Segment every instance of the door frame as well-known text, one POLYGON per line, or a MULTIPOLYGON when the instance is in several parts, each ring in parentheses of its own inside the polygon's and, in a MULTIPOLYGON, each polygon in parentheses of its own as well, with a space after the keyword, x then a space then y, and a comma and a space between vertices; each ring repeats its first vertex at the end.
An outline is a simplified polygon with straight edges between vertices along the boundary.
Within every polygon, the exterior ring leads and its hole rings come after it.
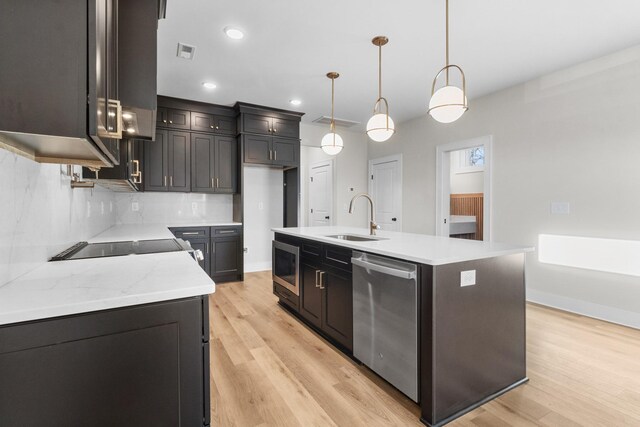
POLYGON ((444 219, 449 217, 450 209, 450 152, 481 146, 484 147, 485 154, 483 196, 483 241, 492 241, 491 212, 491 198, 493 159, 493 135, 486 135, 480 137, 443 144, 436 146, 436 207, 435 211, 436 231, 436 235, 440 236, 444 236, 449 229, 448 223, 445 227, 444 219))
POLYGON ((308 193, 308 198, 307 215, 308 221, 307 225, 310 227, 313 221, 311 210, 311 201, 310 180, 312 176, 312 172, 314 168, 325 166, 331 166, 331 185, 330 192, 331 190, 330 205, 330 218, 328 226, 333 226, 335 223, 335 193, 336 173, 335 162, 333 158, 321 161, 309 164, 309 170, 308 193))
POLYGON ((373 173, 373 165, 377 163, 381 163, 393 161, 397 161, 398 166, 399 170, 399 194, 400 202, 398 208, 398 232, 402 231, 403 227, 403 208, 403 158, 402 153, 392 155, 378 158, 374 159, 369 159, 368 164, 368 194, 371 195, 372 193, 372 181, 371 177, 373 173))

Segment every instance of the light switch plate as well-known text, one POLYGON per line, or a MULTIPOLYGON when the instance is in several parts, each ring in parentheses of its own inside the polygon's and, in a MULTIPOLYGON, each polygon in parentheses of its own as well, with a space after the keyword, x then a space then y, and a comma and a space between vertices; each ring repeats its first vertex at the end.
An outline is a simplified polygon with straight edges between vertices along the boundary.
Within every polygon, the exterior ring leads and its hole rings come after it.
POLYGON ((469 270, 467 271, 461 271, 460 276, 460 286, 462 287, 476 285, 476 270, 469 270))

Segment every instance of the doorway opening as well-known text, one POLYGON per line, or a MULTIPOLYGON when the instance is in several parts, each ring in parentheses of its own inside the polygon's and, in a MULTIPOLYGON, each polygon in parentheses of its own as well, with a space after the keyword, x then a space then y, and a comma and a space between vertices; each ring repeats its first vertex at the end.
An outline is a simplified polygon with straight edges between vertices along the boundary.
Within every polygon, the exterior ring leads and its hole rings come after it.
POLYGON ((485 136, 478 138, 445 144, 437 146, 436 183, 436 234, 440 236, 477 240, 491 241, 490 217, 491 195, 492 136, 485 136))
POLYGON ((369 182, 368 191, 375 203, 375 216, 377 224, 384 230, 393 231, 402 231, 402 155, 398 154, 369 161, 369 182))
POLYGON ((316 163, 310 165, 309 176, 309 226, 328 226, 333 224, 333 159, 328 160, 316 163))

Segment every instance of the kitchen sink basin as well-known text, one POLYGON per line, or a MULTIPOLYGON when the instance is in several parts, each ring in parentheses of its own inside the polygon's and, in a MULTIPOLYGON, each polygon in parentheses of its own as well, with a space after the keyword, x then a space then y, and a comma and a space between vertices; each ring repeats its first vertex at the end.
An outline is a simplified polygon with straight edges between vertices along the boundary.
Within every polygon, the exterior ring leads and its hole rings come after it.
POLYGON ((385 240, 387 239, 377 237, 369 236, 365 236, 350 234, 341 234, 339 235, 328 235, 327 237, 343 240, 352 241, 363 242, 372 241, 385 240))

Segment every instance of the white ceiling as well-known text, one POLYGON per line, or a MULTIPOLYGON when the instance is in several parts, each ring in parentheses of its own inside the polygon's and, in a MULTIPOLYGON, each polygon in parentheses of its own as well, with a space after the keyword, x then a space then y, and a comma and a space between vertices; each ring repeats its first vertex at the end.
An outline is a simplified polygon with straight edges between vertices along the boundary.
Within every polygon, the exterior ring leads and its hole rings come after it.
MULTIPOLYGON (((426 113, 431 82, 435 74, 444 64, 444 0, 323 0, 168 0, 167 19, 159 22, 158 89, 160 94, 226 105, 241 101, 306 112, 305 122, 330 114, 330 80, 324 76, 329 71, 337 71, 342 75, 336 82, 336 117, 366 123, 377 95, 377 49, 369 42, 374 35, 387 35, 391 41, 383 49, 383 95, 389 100, 391 117, 398 123, 426 113), (192 62, 176 57, 177 42, 195 45, 197 49, 192 62), (247 36, 239 41, 228 39, 222 29, 229 25, 242 28, 247 36), (214 81, 218 87, 210 92, 201 86, 202 81, 214 81), (302 99, 302 105, 295 107, 288 103, 293 98, 302 99)), ((471 99, 582 61, 601 56, 640 43, 640 0, 450 0, 451 61, 464 69, 471 99)))

